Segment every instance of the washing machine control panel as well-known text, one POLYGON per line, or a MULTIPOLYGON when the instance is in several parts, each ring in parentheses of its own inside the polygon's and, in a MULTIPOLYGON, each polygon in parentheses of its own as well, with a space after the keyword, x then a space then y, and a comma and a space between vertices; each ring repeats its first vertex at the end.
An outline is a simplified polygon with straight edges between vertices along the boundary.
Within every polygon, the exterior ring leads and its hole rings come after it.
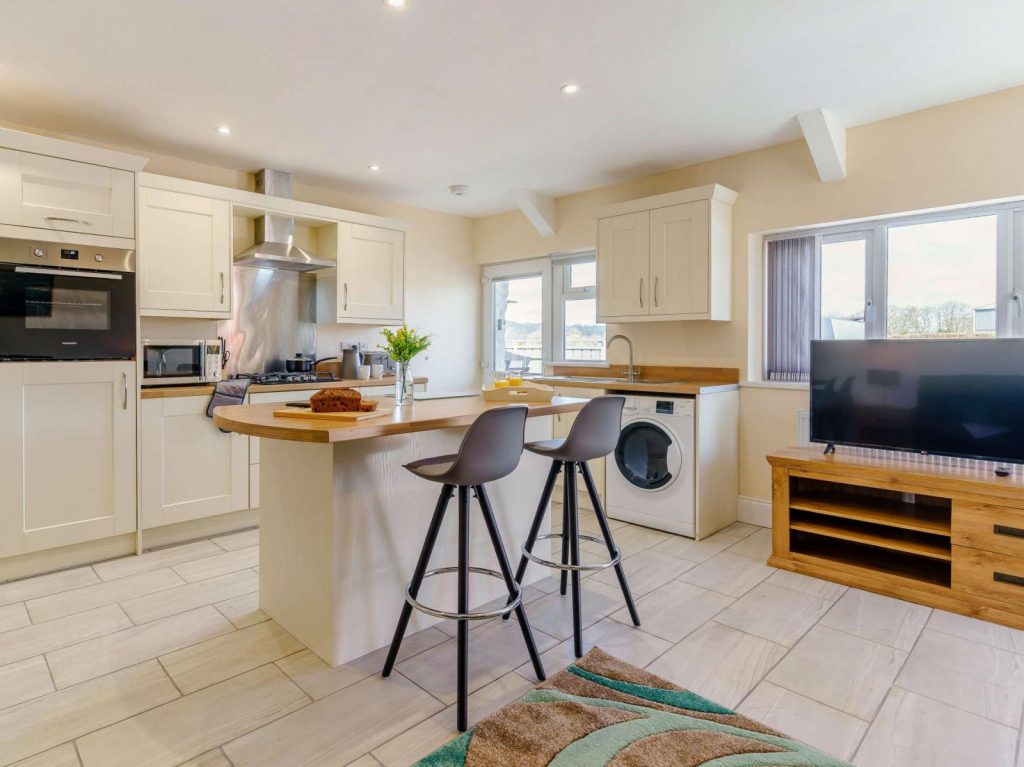
POLYGON ((675 411, 675 402, 670 400, 657 400, 655 403, 655 412, 659 414, 673 415, 675 411))

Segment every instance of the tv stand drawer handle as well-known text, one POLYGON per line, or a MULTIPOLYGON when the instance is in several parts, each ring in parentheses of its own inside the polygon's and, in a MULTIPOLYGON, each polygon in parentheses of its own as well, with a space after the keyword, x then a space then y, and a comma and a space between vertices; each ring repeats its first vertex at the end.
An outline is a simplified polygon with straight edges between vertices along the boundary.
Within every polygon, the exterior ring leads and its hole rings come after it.
POLYGON ((1024 577, 1004 573, 996 571, 997 572, 993 572, 993 579, 995 582, 1004 583, 1012 585, 1024 587, 1024 577))
POLYGON ((1024 529, 1016 528, 1003 525, 993 525, 993 534, 1024 539, 1024 529))

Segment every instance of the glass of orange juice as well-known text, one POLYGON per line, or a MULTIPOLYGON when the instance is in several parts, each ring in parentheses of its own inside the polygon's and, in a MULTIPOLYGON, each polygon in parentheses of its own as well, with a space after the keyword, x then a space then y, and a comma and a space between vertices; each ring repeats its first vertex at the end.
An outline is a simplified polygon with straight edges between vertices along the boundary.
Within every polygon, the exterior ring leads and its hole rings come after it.
POLYGON ((506 377, 505 371, 494 371, 493 376, 493 388, 502 388, 508 386, 509 382, 506 377))
POLYGON ((522 375, 517 373, 518 374, 510 374, 507 380, 508 386, 517 387, 522 386, 523 382, 522 375))

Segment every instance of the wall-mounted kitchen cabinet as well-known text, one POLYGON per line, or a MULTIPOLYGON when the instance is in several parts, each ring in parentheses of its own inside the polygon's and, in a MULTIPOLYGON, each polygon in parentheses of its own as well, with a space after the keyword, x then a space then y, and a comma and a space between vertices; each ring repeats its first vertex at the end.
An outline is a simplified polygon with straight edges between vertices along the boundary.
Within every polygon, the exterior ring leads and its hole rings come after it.
POLYGON ((139 293, 141 314, 153 316, 199 317, 221 319, 231 316, 231 208, 226 200, 154 188, 140 187, 138 254, 139 293))
POLYGON ((205 396, 142 399, 140 407, 140 474, 141 520, 144 529, 249 509, 249 438, 239 434, 221 432, 205 414, 210 397, 205 396))
POLYGON ((4 363, 0 368, 0 488, 0 558, 100 539, 131 532, 136 529, 136 480, 135 365, 131 362, 4 363))
POLYGON ((711 185, 607 206, 598 213, 598 320, 609 322, 673 320, 729 320, 731 316, 731 231, 732 207, 738 193, 718 185, 711 185))
POLYGON ((58 232, 79 233, 131 239, 135 237, 135 177, 132 171, 8 149, 0 149, 0 224, 58 232))
POLYGON ((330 254, 336 253, 338 266, 336 270, 324 270, 317 273, 317 321, 321 323, 400 324, 404 321, 404 232, 378 227, 342 222, 335 228, 325 228, 320 235, 320 255, 330 258, 330 254))

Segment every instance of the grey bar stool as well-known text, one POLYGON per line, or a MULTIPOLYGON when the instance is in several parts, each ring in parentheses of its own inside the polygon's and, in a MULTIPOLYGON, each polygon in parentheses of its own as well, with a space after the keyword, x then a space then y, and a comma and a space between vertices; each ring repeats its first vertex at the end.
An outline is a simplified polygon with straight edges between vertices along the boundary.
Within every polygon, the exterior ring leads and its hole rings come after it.
POLYGON ((488 410, 478 417, 468 430, 457 454, 418 460, 406 465, 406 469, 424 479, 443 484, 405 600, 382 674, 387 678, 393 669, 413 608, 434 616, 457 621, 457 725, 460 732, 467 729, 468 660, 468 621, 488 619, 516 613, 536 676, 543 681, 546 677, 522 603, 522 591, 514 577, 484 485, 509 475, 518 466, 523 449, 527 406, 517 405, 488 410), (447 506, 457 487, 458 493, 458 566, 427 570, 447 506), (468 565, 470 509, 470 489, 475 493, 501 572, 468 565), (497 610, 470 612, 468 578, 470 572, 503 579, 509 592, 509 602, 497 610), (425 605, 416 600, 424 578, 453 572, 458 574, 458 593, 457 612, 449 612, 425 605))
POLYGON ((580 573, 614 567, 632 622, 639 627, 640 619, 621 564, 621 553, 615 544, 592 476, 586 461, 609 455, 616 447, 621 427, 621 415, 625 400, 623 396, 610 395, 593 398, 579 413, 566 439, 545 440, 526 444, 524 449, 552 460, 552 465, 526 541, 516 574, 516 583, 522 583, 529 560, 561 571, 560 594, 566 595, 567 576, 571 574, 575 657, 582 657, 582 631, 580 573), (561 534, 538 535, 558 474, 565 470, 563 488, 563 524, 561 534), (577 472, 582 474, 603 538, 579 534, 577 472), (609 560, 597 563, 581 563, 579 548, 580 539, 602 544, 607 548, 609 560), (531 552, 537 540, 562 539, 561 563, 544 559, 531 552))

